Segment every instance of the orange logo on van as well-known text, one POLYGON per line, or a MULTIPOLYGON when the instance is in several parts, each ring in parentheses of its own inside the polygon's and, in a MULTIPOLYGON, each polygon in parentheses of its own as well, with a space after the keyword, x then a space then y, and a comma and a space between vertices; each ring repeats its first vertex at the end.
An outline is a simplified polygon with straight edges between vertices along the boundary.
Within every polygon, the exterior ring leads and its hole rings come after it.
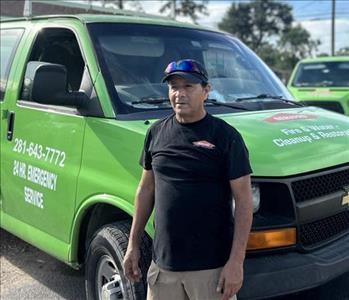
POLYGON ((304 114, 283 113, 279 113, 265 119, 264 120, 264 121, 272 123, 278 122, 291 121, 296 120, 313 119, 317 118, 317 116, 304 114))

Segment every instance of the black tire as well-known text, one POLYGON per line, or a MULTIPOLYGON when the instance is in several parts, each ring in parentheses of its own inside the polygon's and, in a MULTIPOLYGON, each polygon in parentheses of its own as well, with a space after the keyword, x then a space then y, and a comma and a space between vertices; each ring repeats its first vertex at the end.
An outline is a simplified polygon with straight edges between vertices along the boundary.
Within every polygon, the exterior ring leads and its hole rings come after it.
POLYGON ((152 243, 150 238, 146 234, 142 237, 141 250, 141 256, 139 265, 142 273, 142 280, 137 283, 132 283, 126 279, 123 272, 122 263, 127 248, 131 224, 131 220, 126 220, 107 225, 102 228, 96 233, 89 246, 87 253, 85 269, 85 279, 86 295, 88 300, 101 300, 102 286, 114 279, 109 274, 114 272, 119 280, 116 285, 120 287, 118 296, 116 294, 110 299, 138 300, 142 300, 146 299, 146 293, 147 287, 146 276, 151 260, 152 243), (118 298, 121 292, 123 298, 118 298))

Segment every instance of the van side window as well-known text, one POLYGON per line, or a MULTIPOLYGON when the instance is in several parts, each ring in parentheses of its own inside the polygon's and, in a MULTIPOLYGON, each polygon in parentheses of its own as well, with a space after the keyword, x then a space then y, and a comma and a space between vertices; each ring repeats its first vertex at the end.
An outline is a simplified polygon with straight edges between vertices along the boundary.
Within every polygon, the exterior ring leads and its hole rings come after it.
MULTIPOLYGON (((64 28, 47 28, 41 30, 38 35, 33 46, 28 62, 35 61, 59 64, 65 66, 67 73, 68 91, 79 91, 84 71, 85 64, 76 37, 72 31, 64 28)), ((22 99, 27 100, 24 93, 22 93, 22 99)))
POLYGON ((0 29, 0 54, 1 52, 0 59, 0 101, 3 100, 6 86, 12 63, 18 45, 24 31, 24 29, 15 29, 0 29))

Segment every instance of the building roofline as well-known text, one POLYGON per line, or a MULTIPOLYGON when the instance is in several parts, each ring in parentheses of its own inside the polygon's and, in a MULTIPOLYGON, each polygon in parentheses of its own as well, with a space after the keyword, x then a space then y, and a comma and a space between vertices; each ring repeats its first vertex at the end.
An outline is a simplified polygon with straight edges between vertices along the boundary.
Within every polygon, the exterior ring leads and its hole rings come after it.
POLYGON ((162 16, 154 15, 143 13, 135 13, 133 12, 129 13, 126 11, 120 10, 120 14, 119 12, 111 14, 96 14, 92 13, 80 14, 68 14, 46 15, 40 15, 28 17, 20 17, 2 16, 0 17, 0 21, 3 22, 11 22, 26 21, 35 20, 50 19, 67 18, 71 18, 79 20, 85 23, 86 22, 90 22, 85 18, 88 16, 99 16, 110 17, 114 16, 133 17, 137 17, 152 18, 160 20, 167 20, 168 22, 168 18, 162 16))
POLYGON ((109 7, 108 8, 94 5, 75 2, 56 1, 54 2, 51 0, 32 0, 32 3, 49 5, 54 6, 67 7, 79 9, 87 11, 84 13, 84 12, 76 14, 68 14, 46 15, 36 15, 25 17, 20 17, 0 16, 0 21, 13 21, 30 20, 34 20, 46 18, 50 18, 69 17, 77 18, 82 21, 85 19, 78 15, 98 14, 100 13, 104 15, 126 16, 135 17, 149 17, 159 19, 168 20, 168 17, 150 14, 143 12, 122 9, 118 9, 109 7), (88 12, 93 11, 94 13, 88 12))
POLYGON ((136 16, 148 16, 162 18, 166 18, 158 15, 154 15, 143 12, 130 10, 120 9, 109 7, 104 7, 91 4, 88 4, 76 2, 57 1, 53 2, 52 0, 32 0, 33 3, 41 3, 56 6, 58 6, 76 8, 85 9, 87 15, 89 10, 93 10, 96 11, 110 15, 136 16))

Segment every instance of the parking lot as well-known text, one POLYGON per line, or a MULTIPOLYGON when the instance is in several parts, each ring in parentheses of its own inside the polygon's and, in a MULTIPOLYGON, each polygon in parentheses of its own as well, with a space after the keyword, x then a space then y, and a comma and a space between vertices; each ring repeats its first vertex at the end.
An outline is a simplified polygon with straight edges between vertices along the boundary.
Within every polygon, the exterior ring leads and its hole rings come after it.
MULTIPOLYGON (((1 259, 1 277, 0 298, 3 300, 26 299, 33 299, 37 300, 44 299, 62 299, 81 300, 85 299, 84 280, 84 276, 83 272, 74 270, 68 266, 24 242, 3 230, 0 231, 1 237, 0 249, 1 259)), ((289 296, 276 298, 275 300, 349 300, 349 272, 338 279, 327 284, 319 288, 289 296)))
POLYGON ((1 229, 1 290, 0 299, 4 300, 23 299, 34 299, 38 300, 43 299, 47 300, 50 299, 85 299, 84 282, 83 272, 77 271, 17 238, 1 229))

